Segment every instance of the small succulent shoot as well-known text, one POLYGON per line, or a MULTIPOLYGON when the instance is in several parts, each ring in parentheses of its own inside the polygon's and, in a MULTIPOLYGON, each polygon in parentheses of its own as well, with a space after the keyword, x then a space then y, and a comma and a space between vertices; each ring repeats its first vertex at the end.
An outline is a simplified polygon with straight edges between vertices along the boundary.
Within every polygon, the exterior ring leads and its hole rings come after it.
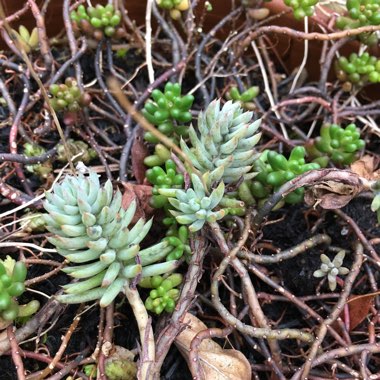
MULTIPOLYGON (((194 95, 181 95, 181 85, 178 83, 167 82, 163 92, 157 89, 153 90, 152 95, 152 100, 148 100, 143 108, 142 113, 147 120, 154 125, 155 125, 160 132, 169 137, 175 138, 179 136, 187 137, 187 131, 188 127, 182 124, 190 122, 192 118, 190 111, 194 100, 194 95)), ((160 141, 151 132, 147 132, 143 135, 145 140, 152 143, 157 143, 160 141)))
POLYGON ((313 160, 325 168, 330 160, 337 165, 349 165, 354 161, 357 155, 357 152, 363 149, 365 145, 364 140, 360 139, 360 131, 355 124, 349 124, 345 129, 336 124, 326 124, 321 127, 320 134, 314 141, 312 145, 307 147, 308 153, 313 157, 317 158, 313 160))
POLYGON ((347 91, 349 91, 354 88, 362 87, 369 83, 380 83, 380 60, 375 56, 370 56, 366 51, 360 55, 353 53, 347 58, 345 56, 341 56, 335 63, 335 69, 338 79, 344 83, 342 88, 347 91))
MULTIPOLYGON (((304 147, 299 146, 292 149, 288 159, 285 156, 274 151, 267 150, 263 152, 259 160, 255 161, 254 170, 258 173, 252 181, 241 185, 240 193, 244 194, 247 187, 250 188, 252 196, 256 199, 263 199, 268 197, 273 191, 277 191, 283 184, 291 180, 297 176, 311 170, 320 168, 319 163, 306 163, 305 158, 306 152, 304 147)), ((304 189, 299 188, 285 197, 285 202, 293 204, 303 201, 304 189)), ((249 193, 244 196, 249 198, 249 193)), ((254 202, 250 199, 249 204, 254 202)))
POLYGON ((114 37, 118 38, 124 35, 123 29, 119 27, 121 20, 121 12, 115 9, 111 3, 104 6, 98 3, 95 7, 89 7, 85 8, 81 3, 77 9, 71 12, 70 17, 72 21, 74 30, 84 32, 88 35, 100 41, 105 36, 110 38, 114 37))
MULTIPOLYGON (((97 152, 92 148, 90 148, 88 144, 82 141, 78 140, 71 139, 67 139, 66 144, 69 148, 72 155, 76 157, 72 162, 77 163, 80 161, 87 165, 93 159, 97 158, 97 152)), ((58 144, 57 149, 57 160, 63 163, 67 163, 68 161, 65 148, 63 144, 58 144)))
POLYGON ((147 169, 146 176, 147 180, 153 185, 152 196, 150 202, 150 206, 154 208, 161 208, 169 205, 168 198, 158 193, 160 188, 183 188, 184 183, 184 179, 183 175, 177 172, 176 166, 173 160, 170 159, 165 162, 165 170, 159 166, 155 166, 151 169, 147 169))
POLYGON ((174 311, 176 303, 179 297, 179 289, 176 288, 181 284, 183 280, 183 276, 178 273, 173 273, 167 277, 159 276, 155 276, 143 279, 139 282, 139 286, 146 288, 151 288, 149 295, 145 302, 145 306, 147 310, 155 313, 156 314, 160 314, 165 311, 170 313, 174 311))
MULTIPOLYGON (((47 161, 38 164, 26 165, 25 167, 27 171, 34 174, 43 179, 48 178, 53 169, 51 161, 47 159, 47 161)), ((25 143, 23 147, 24 147, 24 155, 28 157, 33 157, 42 155, 47 152, 44 148, 36 144, 29 143, 25 143)))
POLYGON ((89 94, 81 91, 75 79, 71 77, 67 77, 64 84, 53 84, 49 86, 49 91, 52 96, 50 100, 51 104, 55 111, 68 111, 74 113, 80 111, 83 107, 87 106, 91 102, 91 98, 89 94))
POLYGON ((78 303, 96 300, 100 299, 100 307, 107 307, 123 289, 128 279, 169 273, 178 267, 178 261, 157 262, 165 259, 172 248, 168 242, 162 242, 140 251, 140 243, 150 230, 152 220, 145 222, 141 218, 132 228, 130 225, 136 210, 136 202, 132 202, 125 211, 122 207, 122 196, 119 190, 114 195, 112 185, 109 180, 101 187, 97 173, 90 170, 88 177, 81 174, 77 176, 66 176, 61 184, 56 184, 51 192, 47 192, 44 206, 48 214, 44 215, 48 230, 55 235, 48 238, 49 242, 55 246, 59 254, 75 265, 70 265, 62 270, 80 282, 63 285, 66 294, 57 297, 60 302, 67 303, 78 303), (135 260, 138 254, 140 259, 135 260))
POLYGON ((179 20, 181 17, 181 12, 187 11, 190 7, 190 0, 156 0, 157 5, 161 8, 164 9, 169 10, 171 18, 175 20, 179 20))
POLYGON ((196 174, 192 174, 191 177, 192 183, 192 187, 187 190, 173 189, 159 189, 159 193, 165 196, 169 197, 169 202, 177 211, 173 210, 169 210, 179 224, 189 225, 189 231, 194 232, 198 231, 203 227, 206 222, 214 222, 224 217, 226 213, 226 211, 222 209, 217 211, 213 211, 219 204, 224 194, 225 185, 222 181, 215 190, 211 192, 210 196, 206 196, 206 191, 203 182, 196 174))
POLYGON ((35 232, 42 232, 46 231, 45 227, 46 223, 42 213, 36 213, 30 212, 26 214, 25 214, 21 220, 20 221, 20 226, 23 231, 26 232, 30 233, 35 232))
POLYGON ((297 20, 301 20, 305 17, 309 17, 313 15, 314 14, 315 6, 319 1, 320 0, 284 0, 284 4, 292 8, 293 10, 294 18, 297 20))
POLYGON ((21 261, 16 261, 9 256, 7 256, 5 260, 0 260, 0 319, 6 323, 14 321, 16 318, 20 317, 29 316, 35 313, 39 307, 38 301, 33 301, 26 305, 19 305, 16 298, 19 297, 25 292, 25 282, 27 274, 27 269, 25 263, 21 261))
MULTIPOLYGON (((371 210, 377 214, 377 223, 379 223, 380 225, 380 194, 379 189, 376 189, 375 191, 375 195, 372 201, 371 206, 371 210)), ((380 184, 376 183, 378 187, 380 184)))
POLYGON ((174 231, 172 229, 170 232, 170 236, 165 237, 162 241, 167 241, 174 248, 166 257, 166 261, 179 260, 185 253, 188 257, 191 253, 191 249, 189 243, 189 232, 186 226, 183 225, 174 231))
POLYGON ((340 250, 331 262, 330 258, 327 255, 323 254, 320 255, 321 263, 320 269, 316 270, 313 274, 314 277, 319 278, 327 276, 328 281, 330 290, 333 291, 336 289, 337 281, 337 275, 345 275, 349 273, 349 269, 342 266, 345 255, 345 250, 340 250))
POLYGON ((22 48, 27 54, 31 52, 33 50, 37 49, 39 45, 39 40, 37 27, 33 28, 31 34, 29 31, 25 26, 21 25, 20 24, 18 32, 12 28, 12 32, 15 37, 22 48))
POLYGON ((241 107, 239 102, 235 103, 231 101, 226 102, 222 108, 220 108, 220 100, 214 100, 207 108, 205 112, 200 112, 198 119, 198 123, 199 137, 192 125, 189 128, 189 137, 192 148, 182 139, 180 143, 182 149, 189 159, 194 167, 203 174, 208 173, 206 179, 206 183, 209 189, 214 182, 222 181, 226 184, 235 183, 242 179, 246 179, 253 178, 256 173, 251 173, 252 165, 257 158, 254 148, 260 139, 262 133, 256 133, 261 123, 261 118, 251 123, 253 112, 244 112, 241 107))
POLYGON ((171 155, 170 151, 165 145, 161 144, 156 144, 154 150, 154 154, 147 156, 144 160, 144 164, 149 167, 159 166, 164 165, 165 162, 170 159, 171 155))
POLYGON ((258 97, 259 91, 259 87, 255 86, 253 86, 246 90, 241 93, 239 91, 237 87, 233 85, 233 88, 232 86, 228 92, 227 91, 226 97, 228 100, 232 100, 236 102, 240 102, 242 107, 247 110, 253 110, 256 108, 254 103, 253 102, 254 98, 258 97))

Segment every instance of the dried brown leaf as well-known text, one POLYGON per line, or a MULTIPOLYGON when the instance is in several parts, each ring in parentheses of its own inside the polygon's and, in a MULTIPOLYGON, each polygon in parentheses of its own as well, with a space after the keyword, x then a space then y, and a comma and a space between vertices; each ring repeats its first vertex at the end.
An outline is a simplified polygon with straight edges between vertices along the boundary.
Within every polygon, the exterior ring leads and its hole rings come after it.
POLYGON ((134 199, 137 203, 136 213, 131 223, 135 223, 141 218, 146 220, 152 216, 155 211, 149 206, 149 202, 152 194, 152 187, 144 185, 136 185, 131 183, 123 182, 124 190, 122 200, 122 208, 126 209, 134 199))
MULTIPOLYGON (((231 349, 224 349, 218 344, 211 339, 204 339, 200 345, 198 353, 201 367, 203 374, 202 378, 206 379, 221 380, 251 380, 251 368, 249 363, 245 356, 239 351, 231 349)), ((189 363, 189 355, 191 342, 198 332, 206 330, 207 326, 196 317, 189 313, 187 313, 183 321, 188 327, 177 336, 175 343, 185 360, 189 363)))
POLYGON ((334 181, 328 180, 315 185, 308 189, 305 193, 305 202, 310 206, 314 206, 314 207, 318 205, 325 209, 336 209, 344 207, 347 204, 360 192, 364 189, 359 185, 355 186, 334 181))
POLYGON ((380 169, 376 170, 374 169, 378 166, 377 165, 373 156, 365 155, 360 159, 351 164, 351 169, 352 171, 360 176, 365 178, 369 180, 379 180, 380 178, 380 169))
POLYGON ((349 312, 350 324, 350 331, 354 330, 367 316, 369 313, 370 309, 373 304, 375 296, 379 293, 372 293, 370 294, 350 297, 348 301, 349 312))
POLYGON ((143 140, 142 130, 135 138, 131 150, 131 160, 132 172, 138 184, 143 184, 145 177, 146 167, 144 164, 144 160, 148 155, 148 149, 143 140))

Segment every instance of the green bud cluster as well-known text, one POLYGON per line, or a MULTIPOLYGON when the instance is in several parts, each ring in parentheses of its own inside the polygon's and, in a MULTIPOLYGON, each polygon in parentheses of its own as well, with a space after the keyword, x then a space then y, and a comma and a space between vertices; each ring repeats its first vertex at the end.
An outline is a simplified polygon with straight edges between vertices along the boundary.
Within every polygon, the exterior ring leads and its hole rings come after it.
POLYGON ((368 83, 380 83, 380 61, 376 56, 371 56, 366 52, 362 53, 364 54, 358 55, 355 53, 351 54, 348 59, 342 55, 336 62, 335 67, 338 79, 344 82, 348 81, 352 84, 361 87, 368 83))
POLYGON ((228 100, 232 100, 236 102, 240 102, 243 108, 247 110, 253 110, 255 107, 254 103, 252 102, 254 98, 256 98, 259 93, 259 87, 255 86, 253 86, 246 90, 241 93, 239 92, 238 88, 234 86, 235 87, 231 87, 229 91, 227 92, 226 97, 228 100))
MULTIPOLYGON (((76 163, 79 161, 84 162, 82 163, 87 164, 98 156, 96 152, 93 148, 90 148, 88 144, 82 141, 78 140, 71 139, 67 139, 66 142, 72 156, 78 156, 71 162, 76 163)), ((65 148, 63 144, 58 144, 57 149, 57 158, 59 162, 67 163, 68 161, 65 148)))
MULTIPOLYGON (((25 167, 27 171, 34 174, 43 179, 46 179, 53 170, 51 161, 49 160, 39 164, 27 165, 25 167)), ((25 142, 24 146, 24 155, 28 157, 32 157, 39 156, 45 153, 46 151, 44 148, 36 144, 26 143, 25 142)))
POLYGON ((313 161, 319 163, 322 167, 326 167, 329 161, 330 160, 336 164, 343 165, 349 165, 355 160, 356 154, 358 151, 364 148, 365 144, 364 140, 360 139, 360 131, 355 124, 349 124, 345 129, 335 124, 326 124, 321 127, 320 134, 314 141, 312 145, 307 147, 309 154, 313 157, 318 157, 313 161))
POLYGON ((174 311, 176 303, 179 297, 179 289, 176 288, 181 284, 183 280, 183 276, 178 273, 174 273, 169 276, 165 278, 161 276, 155 276, 143 279, 139 284, 140 287, 148 288, 152 288, 148 297, 145 302, 145 306, 148 311, 152 311, 156 314, 160 314, 165 311, 170 313, 174 311))
POLYGON ((167 241, 174 249, 167 255, 166 259, 167 261, 180 259, 184 254, 189 255, 191 254, 191 249, 189 245, 189 232, 187 226, 181 226, 175 230, 169 230, 167 234, 168 236, 170 232, 170 236, 165 237, 162 241, 167 241))
POLYGON ((22 295, 25 290, 25 284, 24 284, 27 274, 27 269, 25 263, 18 261, 17 262, 8 256, 5 260, 0 260, 0 319, 5 322, 10 322, 19 317, 26 317, 35 313, 39 307, 39 301, 32 301, 25 305, 19 305, 16 298, 22 295))
POLYGON ((190 1, 188 0, 156 0, 156 2, 159 7, 170 11, 170 15, 174 20, 178 20, 181 16, 181 12, 188 10, 190 7, 190 1))
MULTIPOLYGON (((142 113, 149 122, 156 126, 159 131, 169 137, 183 136, 187 136, 187 127, 181 124, 190 122, 192 118, 191 113, 189 112, 194 100, 194 95, 187 95, 181 96, 181 84, 168 82, 166 84, 163 92, 157 89, 153 90, 151 95, 152 95, 153 100, 148 100, 143 108, 142 113)), ((152 143, 158 143, 159 141, 152 133, 146 132, 144 136, 145 140, 152 143)))
POLYGON ((314 10, 315 6, 319 1, 320 0, 284 0, 284 4, 292 8, 295 19, 300 20, 307 16, 311 16, 314 14, 314 10))
MULTIPOLYGON (((246 190, 248 188, 252 196, 256 199, 262 199, 268 197, 273 191, 277 191, 283 184, 291 180, 297 176, 311 170, 320 168, 320 165, 316 163, 306 163, 305 158, 306 152, 304 147, 298 146, 293 148, 288 159, 285 156, 274 151, 267 150, 263 152, 259 159, 255 163, 254 168, 258 173, 254 179, 243 186, 240 190, 240 195, 243 200, 250 196, 246 190)), ((286 202, 291 204, 303 201, 304 189, 299 188, 285 197, 286 202)))
POLYGON ((144 164, 149 167, 159 166, 163 165, 166 161, 170 159, 171 155, 170 151, 165 145, 161 144, 156 144, 154 148, 154 152, 152 155, 148 156, 144 159, 144 164))
POLYGON ((127 280, 137 276, 146 277, 171 272, 178 266, 178 262, 174 260, 160 263, 173 249, 169 242, 162 242, 147 248, 140 250, 140 243, 148 233, 152 224, 152 219, 145 223, 141 218, 133 227, 129 226, 135 214, 136 208, 136 202, 132 202, 125 211, 122 207, 122 196, 120 190, 113 194, 112 183, 108 180, 104 186, 100 186, 98 175, 92 170, 87 178, 82 173, 77 176, 66 176, 61 184, 56 184, 51 193, 47 191, 44 206, 48 213, 44 215, 48 230, 55 235, 48 238, 49 242, 55 246, 58 253, 64 257, 70 262, 78 265, 70 265, 62 270, 80 281, 63 286, 66 294, 58 297, 59 301, 65 303, 78 303, 100 299, 100 307, 107 307, 124 288, 127 280))
POLYGON ((52 97, 50 100, 51 104, 55 111, 61 111, 78 112, 82 108, 88 105, 91 101, 91 97, 86 93, 81 92, 75 79, 71 77, 67 77, 64 84, 54 84, 50 85, 49 90, 52 97))
MULTIPOLYGON (((380 0, 346 0, 346 5, 348 12, 349 17, 345 16, 341 16, 337 18, 336 23, 337 28, 341 29, 341 30, 358 28, 363 26, 374 25, 380 25, 380 0)), ((378 39, 376 33, 363 33, 358 36, 362 43, 369 45, 373 45, 377 43, 378 39)))
POLYGON ((24 50, 26 53, 30 53, 34 49, 38 48, 39 42, 38 32, 37 27, 33 28, 32 32, 30 33, 26 27, 22 25, 19 26, 19 31, 17 32, 16 30, 12 29, 12 33, 16 38, 18 42, 24 50))
POLYGON ((217 188, 212 191, 210 196, 206 196, 205 187, 201 180, 196 174, 192 174, 191 177, 193 188, 190 188, 186 191, 178 189, 159 189, 159 194, 169 197, 169 202, 177 211, 169 210, 179 224, 189 225, 189 231, 194 232, 200 230, 206 222, 214 222, 224 217, 225 213, 225 210, 213 211, 214 208, 217 207, 223 197, 225 187, 223 182, 220 182, 217 188))
POLYGON ((165 162, 165 170, 159 166, 155 166, 151 169, 148 169, 146 173, 146 177, 149 182, 154 185, 152 191, 152 196, 150 204, 153 208, 160 208, 169 206, 168 198, 158 193, 160 188, 183 188, 184 178, 182 174, 177 173, 175 162, 170 159, 165 162))
POLYGON ((95 7, 89 7, 86 9, 81 3, 77 9, 71 12, 70 17, 73 23, 74 30, 81 30, 97 39, 102 39, 104 34, 107 37, 112 37, 121 33, 117 28, 121 20, 121 12, 115 9, 111 3, 104 6, 98 3, 95 7))

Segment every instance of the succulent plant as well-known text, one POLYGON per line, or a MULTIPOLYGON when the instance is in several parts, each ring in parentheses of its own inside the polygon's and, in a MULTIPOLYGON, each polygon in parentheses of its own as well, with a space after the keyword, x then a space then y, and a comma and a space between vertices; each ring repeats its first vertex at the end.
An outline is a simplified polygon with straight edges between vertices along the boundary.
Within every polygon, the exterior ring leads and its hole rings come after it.
POLYGON ((32 30, 31 34, 26 27, 20 24, 18 32, 16 30, 12 29, 12 31, 18 42, 24 50, 26 53, 30 53, 34 49, 38 48, 39 42, 38 31, 36 27, 32 29, 32 30))
MULTIPOLYGON (((96 151, 83 141, 71 139, 67 139, 65 144, 69 147, 70 153, 74 156, 78 156, 73 160, 74 164, 80 161, 84 163, 84 164, 88 164, 89 162, 97 157, 96 151), (81 153, 81 155, 78 154, 81 153)), ((68 161, 65 148, 63 144, 58 144, 57 149, 57 158, 59 162, 67 163, 68 161)))
POLYGON ((254 177, 256 173, 251 173, 252 165, 257 157, 254 147, 261 137, 261 133, 255 134, 261 123, 260 119, 251 123, 253 113, 243 111, 239 103, 228 101, 220 110, 220 101, 217 100, 210 103, 205 112, 200 112, 198 119, 198 128, 200 135, 199 137, 192 126, 189 127, 189 138, 192 146, 191 150, 185 141, 181 140, 180 144, 183 151, 188 157, 194 167, 203 174, 208 173, 205 180, 209 188, 213 183, 221 180, 227 184, 238 182, 241 178, 248 179, 254 177))
POLYGON ((152 196, 150 204, 153 208, 161 208, 169 205, 168 198, 158 193, 160 188, 182 188, 184 183, 184 178, 182 174, 177 173, 176 164, 170 159, 165 162, 165 170, 159 166, 155 166, 151 169, 148 169, 146 173, 146 177, 149 182, 154 185, 152 191, 152 196))
MULTIPOLYGON (((47 161, 38 164, 26 165, 25 167, 28 172, 33 173, 39 177, 45 179, 49 176, 53 169, 51 161, 47 159, 47 161)), ((24 147, 24 152, 25 156, 30 157, 40 156, 46 152, 44 148, 36 144, 29 143, 25 143, 23 147, 24 147)))
MULTIPOLYGON (((362 26, 375 25, 380 25, 380 0, 346 0, 346 5, 348 12, 348 16, 341 16, 337 18, 336 23, 337 28, 344 30, 347 29, 354 29, 362 26)), ((378 39, 376 33, 363 33, 358 36, 362 43, 369 45, 373 45, 377 43, 378 39)))
POLYGON ((313 276, 318 278, 322 277, 327 276, 328 281, 330 290, 333 291, 336 289, 337 282, 336 279, 338 275, 345 275, 349 273, 349 269, 342 266, 345 255, 345 250, 340 250, 331 262, 330 258, 326 255, 322 253, 320 257, 321 261, 321 267, 313 273, 313 276))
POLYGON ((136 203, 132 202, 126 210, 121 207, 122 197, 120 190, 113 194, 112 183, 108 180, 104 186, 100 186, 98 175, 91 170, 87 177, 82 174, 75 176, 66 176, 61 184, 54 185, 52 193, 47 192, 44 206, 48 213, 45 217, 47 229, 55 235, 48 238, 49 242, 55 246, 58 253, 64 257, 70 262, 78 265, 70 265, 62 270, 69 275, 81 281, 63 286, 67 294, 59 296, 58 300, 65 303, 77 303, 100 299, 100 306, 105 307, 110 304, 124 287, 128 279, 162 274, 170 272, 178 266, 178 262, 174 260, 156 264, 159 260, 164 260, 173 249, 168 242, 162 242, 150 247, 141 250, 139 245, 150 230, 152 219, 145 223, 141 218, 131 229, 130 225, 136 210, 136 203))
MULTIPOLYGON (((166 84, 163 92, 157 89, 153 90, 152 95, 153 100, 148 100, 143 108, 142 113, 149 122, 156 126, 159 131, 169 137, 187 136, 187 127, 181 124, 190 122, 192 118, 190 110, 194 100, 194 95, 187 95, 181 96, 181 84, 168 82, 166 84)), ((151 132, 147 132, 143 135, 145 140, 152 143, 158 143, 159 141, 151 132)))
MULTIPOLYGON (((310 170, 321 168, 318 163, 305 163, 305 156, 306 152, 304 147, 299 146, 292 149, 288 160, 285 156, 274 151, 267 150, 263 152, 259 160, 255 161, 254 168, 258 174, 254 179, 245 184, 240 187, 240 195, 244 194, 243 198, 248 204, 253 203, 245 198, 250 196, 245 194, 247 186, 251 190, 251 195, 256 199, 261 199, 265 198, 284 184, 297 176, 310 170)), ((299 188, 285 198, 285 202, 290 203, 297 203, 303 201, 304 188, 299 188)))
POLYGON ((380 60, 375 56, 371 56, 365 51, 363 54, 359 55, 355 53, 351 54, 348 59, 342 55, 336 62, 335 67, 338 79, 344 82, 349 82, 350 85, 346 85, 342 88, 349 90, 354 86, 361 87, 369 83, 380 83, 380 60))
POLYGON ((181 12, 188 10, 190 7, 190 1, 188 0, 156 0, 157 5, 162 8, 170 11, 170 15, 174 20, 178 20, 181 16, 181 12))
POLYGON ((175 230, 172 229, 167 232, 167 237, 164 238, 163 241, 167 241, 174 248, 166 257, 166 261, 176 260, 180 259, 184 254, 191 255, 191 249, 189 245, 189 232, 187 227, 182 225, 175 230))
POLYGON ((52 96, 50 102, 55 111, 61 111, 78 112, 82 107, 86 106, 91 102, 91 98, 89 94, 81 92, 75 79, 71 77, 67 77, 64 84, 54 84, 50 85, 49 90, 52 96))
POLYGON ((227 92, 226 97, 228 100, 232 100, 236 102, 240 102, 243 108, 247 110, 251 110, 255 109, 255 104, 252 102, 254 98, 256 98, 259 93, 259 87, 255 86, 253 86, 246 90, 241 93, 239 92, 238 88, 234 86, 235 87, 231 87, 229 91, 227 92))
POLYGON ((120 36, 125 33, 117 27, 121 21, 121 12, 115 9, 111 3, 104 6, 98 3, 95 7, 87 7, 87 10, 82 4, 78 6, 77 10, 72 11, 70 15, 75 30, 82 30, 87 34, 94 37, 100 41, 105 36, 107 37, 120 36))
POLYGON ((355 124, 349 124, 345 129, 335 124, 326 124, 321 127, 320 134, 314 141, 312 145, 307 146, 308 153, 313 157, 317 157, 314 161, 319 163, 322 167, 326 167, 329 161, 330 160, 339 165, 349 165, 354 161, 358 151, 364 148, 365 144, 364 140, 360 139, 360 132, 355 124))
POLYGON ((139 284, 140 287, 148 288, 152 289, 148 297, 145 302, 145 306, 148 311, 152 311, 156 314, 160 314, 164 311, 169 312, 173 312, 177 301, 179 297, 179 290, 175 289, 181 284, 183 280, 183 276, 178 273, 173 273, 167 277, 159 276, 155 276, 148 278, 144 278, 139 284))
POLYGON ((159 189, 159 193, 165 196, 169 197, 169 202, 177 211, 169 210, 170 212, 176 219, 179 224, 191 225, 188 227, 190 232, 194 232, 200 230, 206 222, 214 222, 224 217, 225 213, 225 210, 213 211, 218 205, 223 197, 225 187, 223 182, 220 182, 217 188, 212 191, 210 196, 206 196, 205 187, 201 180, 196 174, 192 174, 191 177, 193 188, 189 188, 188 190, 172 189, 159 189))
POLYGON ((41 232, 46 231, 45 228, 46 224, 42 213, 34 212, 30 212, 26 214, 25 214, 21 220, 20 221, 20 226, 23 231, 28 232, 41 232))
POLYGON ((144 162, 145 165, 149 167, 159 166, 163 165, 166 161, 170 159, 171 155, 170 151, 165 145, 161 144, 156 144, 154 148, 154 152, 152 155, 145 157, 144 162))
POLYGON ((371 204, 371 209, 373 212, 377 212, 377 220, 380 225, 380 179, 378 182, 377 180, 373 186, 374 196, 374 197, 371 204))
POLYGON ((311 16, 314 14, 314 10, 315 6, 319 1, 320 0, 284 0, 284 4, 292 8, 295 19, 300 20, 307 16, 311 16))
POLYGON ((25 292, 25 287, 24 283, 27 275, 27 269, 25 263, 21 261, 16 261, 9 256, 7 256, 5 260, 0 260, 0 317, 2 324, 13 321, 18 317, 23 317, 32 315, 39 309, 39 301, 32 301, 25 305, 19 305, 16 298, 20 296, 25 292))

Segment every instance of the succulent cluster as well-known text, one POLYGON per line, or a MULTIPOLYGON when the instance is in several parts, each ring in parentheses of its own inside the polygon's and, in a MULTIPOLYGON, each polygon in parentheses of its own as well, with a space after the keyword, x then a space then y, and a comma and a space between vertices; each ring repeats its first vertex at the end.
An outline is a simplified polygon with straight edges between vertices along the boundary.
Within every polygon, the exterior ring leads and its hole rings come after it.
MULTIPOLYGON (((321 168, 318 163, 306 163, 305 158, 306 152, 304 147, 299 146, 294 148, 293 148, 288 159, 285 156, 274 151, 267 150, 263 152, 259 159, 255 163, 254 168, 258 173, 256 177, 251 181, 244 185, 249 188, 252 195, 255 199, 261 199, 265 198, 284 184, 297 176, 310 170, 321 168)), ((299 188, 288 195, 284 200, 288 203, 297 203, 303 200, 304 188, 299 188)))
POLYGON ((321 263, 320 269, 316 270, 313 274, 314 277, 319 278, 327 276, 328 281, 330 290, 333 291, 336 289, 337 281, 336 279, 338 275, 345 275, 349 272, 348 268, 342 266, 345 255, 345 250, 340 250, 331 262, 330 258, 327 255, 323 254, 320 255, 321 263))
POLYGON ((314 10, 315 6, 319 1, 320 0, 284 0, 284 4, 292 8, 295 19, 300 20, 307 16, 311 16, 314 14, 314 10))
POLYGON ((183 276, 178 273, 174 273, 167 277, 160 276, 156 276, 145 278, 141 281, 140 280, 139 286, 145 288, 151 288, 149 295, 145 302, 145 306, 148 311, 152 311, 156 314, 160 314, 164 311, 169 312, 173 312, 177 301, 179 297, 179 290, 176 288, 183 282, 183 276))
POLYGON ((345 86, 349 91, 353 85, 361 87, 368 83, 380 83, 380 60, 375 56, 370 56, 366 51, 363 54, 359 55, 355 53, 351 54, 348 59, 342 55, 335 63, 335 68, 338 79, 344 82, 349 82, 352 86, 345 86))
POLYGON ((38 31, 36 27, 32 29, 31 34, 25 26, 21 25, 19 27, 18 33, 16 30, 12 29, 12 33, 16 38, 18 42, 26 53, 30 53, 30 52, 38 47, 39 43, 38 31))
POLYGON ((115 9, 111 3, 104 6, 98 3, 95 7, 87 7, 87 10, 81 3, 77 9, 71 12, 70 17, 73 23, 74 30, 84 32, 88 35, 100 41, 104 36, 109 37, 117 37, 121 36, 125 33, 122 28, 117 28, 121 20, 121 12, 115 9))
MULTIPOLYGON (((339 29, 343 30, 348 29, 353 29, 364 26, 373 25, 380 25, 380 0, 346 0, 346 5, 348 12, 348 16, 342 16, 338 17, 336 21, 336 25, 339 29)), ((370 45, 376 44, 378 40, 376 33, 363 33, 359 35, 359 39, 364 43, 370 45)))
POLYGON ((234 86, 235 87, 231 87, 229 91, 227 92, 226 96, 228 100, 232 100, 236 102, 240 102, 243 108, 247 110, 252 110, 255 108, 255 104, 252 102, 254 98, 256 98, 259 93, 259 87, 255 86, 253 86, 246 90, 241 93, 239 92, 238 88, 234 86))
POLYGON ((341 165, 348 165, 353 162, 358 151, 364 148, 365 144, 364 140, 360 139, 360 132, 355 124, 349 124, 345 129, 335 124, 326 124, 321 127, 320 134, 314 141, 312 145, 307 147, 308 152, 313 157, 318 157, 313 161, 319 163, 321 167, 326 167, 330 160, 336 164, 341 165))
POLYGON ((220 109, 220 101, 217 100, 210 103, 205 112, 200 112, 198 119, 198 128, 200 135, 199 137, 192 126, 189 127, 189 137, 192 148, 190 149, 185 141, 181 140, 180 144, 182 149, 197 170, 204 174, 207 187, 211 187, 212 183, 222 180, 225 184, 235 183, 242 178, 247 179, 254 177, 256 174, 251 172, 252 166, 257 157, 254 148, 261 136, 261 133, 255 134, 261 123, 260 119, 251 123, 253 113, 243 111, 239 103, 227 102, 220 109))
MULTIPOLYGON (((67 138, 66 143, 68 147, 72 156, 78 156, 72 161, 76 164, 79 160, 85 164, 88 164, 89 162, 97 157, 97 153, 94 149, 89 147, 86 143, 80 140, 68 139, 67 138)), ((65 148, 63 144, 58 144, 57 149, 57 158, 59 162, 67 163, 68 161, 65 148)))
POLYGON ((176 219, 179 224, 189 225, 189 231, 194 232, 200 230, 206 222, 214 222, 224 217, 226 212, 223 210, 213 211, 218 205, 223 197, 225 187, 223 182, 220 182, 217 188, 212 191, 210 196, 206 196, 205 187, 201 180, 196 174, 192 174, 191 177, 192 183, 192 187, 187 190, 173 189, 159 189, 159 193, 165 196, 169 197, 169 202, 177 211, 170 210, 170 212, 176 219))
MULTIPOLYGON (((142 113, 147 120, 158 128, 159 131, 169 137, 183 136, 187 136, 187 127, 181 124, 190 122, 192 118, 191 113, 189 112, 194 100, 194 95, 187 95, 181 96, 181 84, 168 82, 166 84, 163 92, 157 89, 152 91, 152 96, 153 100, 148 100, 143 108, 142 113)), ((152 143, 158 143, 158 139, 150 132, 146 132, 144 136, 145 140, 152 143)))
POLYGON ((142 218, 131 228, 129 226, 135 214, 137 204, 133 201, 125 211, 121 206, 122 196, 119 190, 114 195, 111 182, 107 181, 104 187, 100 186, 98 175, 91 171, 87 178, 82 174, 75 176, 66 176, 61 184, 55 185, 52 193, 46 193, 46 201, 44 206, 48 213, 45 217, 47 229, 55 235, 48 238, 49 242, 55 246, 58 253, 64 257, 70 262, 78 265, 70 265, 62 270, 80 281, 63 286, 67 294, 57 297, 63 303, 77 303, 100 299, 101 308, 110 304, 124 287, 127 279, 157 275, 170 272, 178 266, 178 261, 170 261, 154 264, 164 259, 173 248, 168 242, 163 242, 140 251, 139 244, 147 234, 152 224, 152 220, 145 223, 142 218))
MULTIPOLYGON (((50 160, 38 164, 26 165, 25 167, 27 171, 36 175, 41 178, 46 179, 53 170, 52 164, 50 160)), ((24 155, 28 157, 32 157, 39 156, 45 153, 46 151, 44 148, 36 144, 29 143, 25 143, 23 147, 24 147, 24 155)))
POLYGON ((168 198, 160 194, 159 191, 160 188, 183 188, 184 179, 183 175, 178 173, 177 172, 175 163, 170 159, 165 162, 165 170, 159 166, 155 166, 151 169, 147 169, 146 176, 147 180, 153 185, 152 194, 150 205, 154 208, 161 208, 169 205, 168 198))
POLYGON ((154 148, 154 152, 152 155, 145 157, 144 162, 145 165, 149 167, 159 166, 164 165, 166 161, 170 159, 171 155, 170 151, 165 145, 161 144, 156 144, 154 148))
POLYGON ((181 16, 181 12, 188 10, 190 7, 190 1, 188 0, 156 0, 157 5, 163 9, 169 10, 170 11, 170 15, 174 20, 178 20, 181 16))
POLYGON ((39 301, 32 301, 25 305, 19 305, 16 298, 20 296, 24 293, 25 289, 24 283, 27 275, 27 269, 25 263, 18 261, 17 262, 9 256, 4 260, 0 260, 0 319, 2 324, 8 322, 15 320, 18 317, 23 317, 32 315, 39 309, 39 301))
POLYGON ((174 249, 167 255, 166 259, 167 261, 176 260, 180 259, 184 254, 189 255, 191 254, 191 249, 189 245, 189 232, 187 226, 180 226, 178 229, 174 230, 173 229, 169 230, 167 234, 168 236, 163 239, 163 241, 167 241, 174 249))
POLYGON ((53 84, 49 86, 49 91, 52 96, 50 100, 51 104, 55 111, 62 111, 77 112, 83 107, 88 105, 91 101, 90 95, 84 92, 81 92, 75 79, 71 77, 65 79, 65 83, 59 84, 53 84))

